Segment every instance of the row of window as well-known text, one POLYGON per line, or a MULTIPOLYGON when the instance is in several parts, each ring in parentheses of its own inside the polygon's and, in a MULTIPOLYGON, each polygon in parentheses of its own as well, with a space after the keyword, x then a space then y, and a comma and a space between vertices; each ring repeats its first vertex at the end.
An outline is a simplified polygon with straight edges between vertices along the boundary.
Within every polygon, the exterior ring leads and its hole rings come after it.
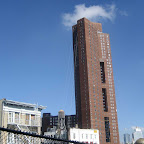
MULTIPOLYGON (((97 135, 93 134, 81 134, 80 138, 81 137, 83 139, 96 139, 97 137, 97 135)), ((73 133, 73 139, 76 139, 76 133, 73 133)))
POLYGON ((20 123, 22 119, 24 121, 25 119, 25 124, 29 124, 31 120, 32 121, 36 120, 36 115, 32 114, 25 114, 25 118, 22 118, 22 117, 21 113, 17 112, 9 112, 8 115, 8 123, 20 123))

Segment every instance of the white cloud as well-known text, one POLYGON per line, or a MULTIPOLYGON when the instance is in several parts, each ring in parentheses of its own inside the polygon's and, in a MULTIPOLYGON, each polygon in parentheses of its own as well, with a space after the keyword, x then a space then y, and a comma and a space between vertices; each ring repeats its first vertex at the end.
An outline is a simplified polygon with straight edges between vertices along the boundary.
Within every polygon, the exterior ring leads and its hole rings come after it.
POLYGON ((116 6, 114 4, 105 6, 105 7, 99 5, 95 5, 88 7, 85 6, 85 4, 79 4, 81 5, 76 5, 74 10, 73 13, 67 13, 63 14, 63 23, 66 27, 70 27, 75 24, 76 24, 77 20, 81 18, 86 17, 86 18, 95 22, 98 22, 103 19, 107 19, 111 21, 113 21, 115 17, 116 13, 116 6))

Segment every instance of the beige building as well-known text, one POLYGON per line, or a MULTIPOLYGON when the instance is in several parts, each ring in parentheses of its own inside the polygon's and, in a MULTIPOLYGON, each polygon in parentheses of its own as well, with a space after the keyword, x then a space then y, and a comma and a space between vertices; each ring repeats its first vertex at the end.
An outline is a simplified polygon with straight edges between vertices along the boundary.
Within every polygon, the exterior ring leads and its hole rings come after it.
POLYGON ((32 104, 21 102, 14 101, 10 100, 9 100, 4 99, 0 100, 0 127, 8 128, 16 130, 20 130, 24 132, 29 132, 39 134, 41 134, 41 110, 45 109, 47 107, 41 106, 37 106, 36 104, 32 104))

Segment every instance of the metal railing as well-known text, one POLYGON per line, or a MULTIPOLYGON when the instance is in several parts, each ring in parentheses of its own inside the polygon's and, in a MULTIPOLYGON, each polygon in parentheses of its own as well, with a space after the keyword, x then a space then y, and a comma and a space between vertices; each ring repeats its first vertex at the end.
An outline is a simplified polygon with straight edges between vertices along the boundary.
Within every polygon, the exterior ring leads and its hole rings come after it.
POLYGON ((7 123, 10 124, 16 124, 30 126, 40 126, 40 121, 36 119, 37 120, 30 120, 20 119, 16 119, 13 121, 9 121, 8 119, 7 123))
POLYGON ((23 132, 9 129, 0 127, 0 144, 83 144, 83 143, 75 141, 72 141, 60 139, 52 138, 45 136, 35 134, 31 133, 23 132))

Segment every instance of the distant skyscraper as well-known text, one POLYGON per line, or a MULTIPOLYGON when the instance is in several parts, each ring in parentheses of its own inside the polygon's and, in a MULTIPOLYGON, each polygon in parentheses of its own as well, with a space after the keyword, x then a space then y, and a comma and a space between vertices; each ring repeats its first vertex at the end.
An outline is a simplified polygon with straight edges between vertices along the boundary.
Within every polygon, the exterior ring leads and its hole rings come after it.
POLYGON ((136 127, 135 130, 136 131, 132 133, 132 137, 134 143, 135 142, 140 138, 143 138, 143 136, 142 132, 140 128, 136 127))
POLYGON ((76 25, 72 26, 73 34, 73 40, 74 62, 75 88, 76 112, 77 119, 79 128, 84 128, 98 129, 100 132, 100 144, 119 144, 119 133, 118 128, 117 113, 115 95, 114 83, 112 63, 110 44, 109 35, 110 34, 102 33, 102 27, 100 23, 91 22, 85 18, 81 18, 83 19, 78 20, 76 25))
POLYGON ((124 144, 129 144, 130 142, 130 134, 124 134, 124 144))

